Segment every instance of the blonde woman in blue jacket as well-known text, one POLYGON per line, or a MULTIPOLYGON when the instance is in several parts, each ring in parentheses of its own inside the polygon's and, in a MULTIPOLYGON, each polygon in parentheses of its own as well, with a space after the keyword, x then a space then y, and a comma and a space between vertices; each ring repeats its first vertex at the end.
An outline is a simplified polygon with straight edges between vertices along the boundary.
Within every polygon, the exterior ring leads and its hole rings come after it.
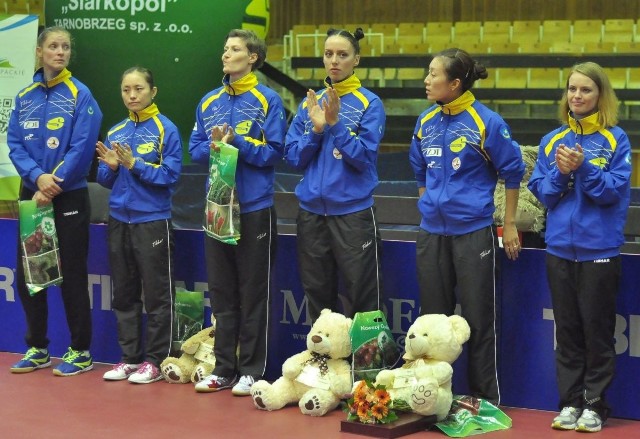
POLYGON ((172 340, 175 288, 173 277, 173 260, 174 240, 171 219, 171 199, 181 170, 182 144, 178 128, 160 112, 154 101, 157 91, 152 72, 144 67, 134 67, 124 71, 121 82, 121 96, 130 116, 109 130, 105 143, 97 142, 97 152, 100 161, 97 178, 100 184, 110 189, 110 214, 108 228, 109 257, 113 284, 113 307, 118 323, 118 339, 122 352, 122 359, 102 377, 110 381, 127 380, 132 383, 145 384, 162 379, 160 364, 170 353, 172 340), (143 299, 147 316, 146 337, 143 337, 142 320, 143 299))
POLYGON ((309 90, 306 98, 300 105, 286 137, 285 158, 287 162, 305 173, 295 190, 301 206, 297 220, 297 241, 299 270, 311 318, 315 321, 323 308, 338 309, 338 272, 342 277, 347 298, 342 311, 351 317, 357 312, 381 309, 380 262, 380 237, 376 222, 373 193, 378 183, 376 164, 379 144, 384 133, 385 113, 381 99, 362 86, 354 71, 360 60, 359 40, 365 36, 359 27, 353 34, 345 30, 330 29, 325 40, 323 61, 327 75, 324 88, 316 92, 309 90))
POLYGON ((410 149, 410 161, 415 173, 420 198, 418 204, 422 219, 416 245, 417 264, 422 314, 439 313, 453 315, 457 299, 461 307, 461 313, 470 326, 468 381, 471 395, 500 404, 500 391, 498 377, 496 314, 496 276, 498 243, 494 223, 494 192, 499 177, 505 180, 506 199, 503 241, 507 257, 517 259, 520 247, 515 221, 520 182, 524 173, 524 166, 519 147, 512 139, 509 127, 500 116, 475 99, 471 89, 475 81, 489 76, 485 68, 462 49, 447 49, 433 56, 425 82, 427 98, 436 102, 418 117, 410 149))
POLYGON ((616 298, 621 275, 620 248, 624 242, 624 227, 630 199, 631 152, 627 134, 616 125, 618 120, 618 100, 604 70, 597 63, 585 62, 574 66, 570 71, 559 109, 562 125, 542 138, 537 161, 528 185, 529 189, 548 208, 545 238, 547 246, 546 269, 553 307, 556 330, 556 369, 561 413, 552 420, 552 428, 562 430, 599 431, 611 411, 605 400, 605 392, 613 380, 616 354, 614 344, 616 317, 616 298))
MULTIPOLYGON (((88 278, 87 267, 89 239, 90 205, 87 184, 87 177, 94 154, 94 146, 99 134, 102 118, 101 110, 87 87, 75 78, 67 68, 71 54, 72 42, 70 33, 62 27, 50 27, 43 30, 37 40, 36 54, 42 67, 34 75, 32 84, 20 91, 15 101, 15 108, 11 113, 7 135, 10 158, 22 179, 21 200, 34 199, 39 205, 52 204, 60 250, 62 277, 61 293, 71 337, 70 346, 61 363, 54 368, 53 374, 63 376, 76 375, 93 369, 92 358, 89 351, 92 333, 90 301, 87 291, 88 278)), ((17 264, 17 287, 27 322, 26 342, 29 348, 24 357, 10 369, 15 373, 31 372, 51 365, 47 334, 48 308, 46 291, 30 296, 25 283, 22 263, 17 264)))

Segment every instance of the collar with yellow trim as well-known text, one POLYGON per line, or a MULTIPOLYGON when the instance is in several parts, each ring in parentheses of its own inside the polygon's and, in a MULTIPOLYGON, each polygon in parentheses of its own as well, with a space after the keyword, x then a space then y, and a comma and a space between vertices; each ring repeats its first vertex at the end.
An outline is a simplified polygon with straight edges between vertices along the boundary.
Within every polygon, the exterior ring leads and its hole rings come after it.
POLYGON ((583 134, 591 134, 598 131, 604 127, 599 123, 599 111, 593 114, 586 117, 580 119, 576 119, 570 111, 568 114, 568 124, 571 129, 575 132, 579 132, 583 134))
POLYGON ((131 121, 137 122, 141 122, 149 119, 159 114, 159 110, 156 104, 152 102, 152 104, 142 110, 138 112, 129 111, 129 117, 131 121))
POLYGON ((229 74, 224 76, 222 82, 226 92, 230 95, 238 95, 246 92, 256 87, 259 83, 256 75, 252 71, 250 73, 239 79, 231 83, 229 82, 230 76, 229 74))
POLYGON ((475 102, 475 97, 471 91, 467 90, 467 91, 457 98, 449 103, 443 104, 440 102, 436 103, 441 106, 442 111, 448 114, 455 115, 460 113, 465 110, 475 102))
MULTIPOLYGON (((44 81, 47 88, 50 88, 58 84, 63 82, 68 79, 71 78, 72 74, 71 73, 68 69, 64 68, 57 76, 49 80, 44 81)), ((42 76, 44 79, 44 71, 42 68, 42 76)))
POLYGON ((361 87, 361 82, 355 74, 353 74, 342 81, 335 83, 330 83, 325 79, 324 83, 327 88, 333 86, 339 96, 343 96, 356 90, 361 87))

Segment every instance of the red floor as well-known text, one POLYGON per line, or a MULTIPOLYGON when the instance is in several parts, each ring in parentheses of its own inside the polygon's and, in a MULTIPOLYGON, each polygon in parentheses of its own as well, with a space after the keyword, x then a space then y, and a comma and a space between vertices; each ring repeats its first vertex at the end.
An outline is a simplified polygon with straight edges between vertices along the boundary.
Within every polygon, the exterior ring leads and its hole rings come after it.
MULTIPOLYGON (((19 355, 0 352, 0 438, 115 438, 120 439, 138 437, 151 438, 256 438, 301 439, 364 438, 364 436, 340 432, 340 424, 346 415, 337 410, 323 417, 317 418, 302 415, 296 405, 274 412, 266 412, 255 409, 249 397, 233 397, 229 390, 211 394, 196 394, 191 384, 178 385, 159 382, 147 385, 136 385, 125 382, 104 382, 101 376, 110 366, 96 363, 95 370, 73 377, 54 377, 49 368, 22 375, 8 373, 9 366, 19 359, 19 355)), ((573 431, 561 432, 548 428, 554 413, 530 410, 503 408, 513 420, 513 427, 509 430, 484 434, 483 439, 573 438, 584 435, 573 431)), ((640 422, 610 418, 606 427, 594 437, 601 439, 640 438, 640 422)), ((447 437, 436 430, 417 433, 403 437, 411 439, 447 437)))

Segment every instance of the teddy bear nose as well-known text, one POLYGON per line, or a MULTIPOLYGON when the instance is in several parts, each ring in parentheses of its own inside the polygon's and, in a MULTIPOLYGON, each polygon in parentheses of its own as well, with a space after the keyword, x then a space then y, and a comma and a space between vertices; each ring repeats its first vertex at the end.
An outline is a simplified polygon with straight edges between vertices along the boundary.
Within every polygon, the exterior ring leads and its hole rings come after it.
POLYGON ((321 337, 317 335, 313 335, 311 339, 313 343, 319 343, 323 340, 322 337, 321 337))
POLYGON ((410 339, 414 339, 415 338, 415 334, 410 334, 408 338, 410 339))

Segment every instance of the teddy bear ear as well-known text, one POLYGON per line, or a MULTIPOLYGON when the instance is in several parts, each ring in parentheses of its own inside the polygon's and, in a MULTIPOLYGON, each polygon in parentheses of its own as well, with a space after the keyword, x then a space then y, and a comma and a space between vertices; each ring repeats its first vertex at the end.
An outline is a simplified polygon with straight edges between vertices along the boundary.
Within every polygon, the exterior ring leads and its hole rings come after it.
POLYGON ((466 320, 462 317, 458 315, 453 315, 448 318, 451 324, 454 331, 455 336, 460 345, 469 340, 470 336, 470 329, 469 325, 466 320))
POLYGON ((321 310, 320 315, 331 313, 331 310, 328 308, 324 308, 326 309, 321 310))

